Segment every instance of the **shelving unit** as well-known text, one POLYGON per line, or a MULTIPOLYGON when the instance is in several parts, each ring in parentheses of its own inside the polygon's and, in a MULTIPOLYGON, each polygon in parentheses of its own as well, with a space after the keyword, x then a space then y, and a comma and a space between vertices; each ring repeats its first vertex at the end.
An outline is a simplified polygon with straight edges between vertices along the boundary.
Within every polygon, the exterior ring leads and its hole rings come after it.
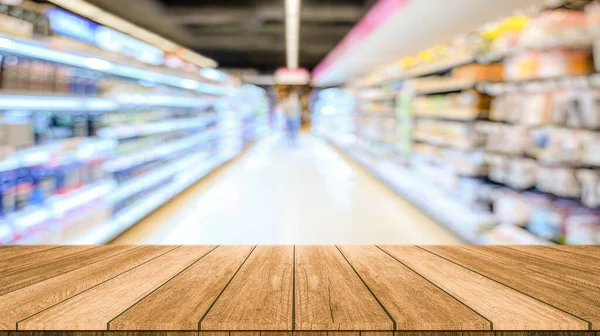
POLYGON ((207 78, 201 69, 191 64, 172 67, 166 63, 160 66, 123 53, 116 55, 90 44, 88 40, 76 40, 46 32, 28 39, 0 34, 0 95, 1 137, 13 137, 0 143, 0 244, 61 244, 106 243, 198 180, 235 156, 254 140, 269 133, 271 127, 265 91, 255 86, 243 85, 223 74, 221 79, 207 78))
MULTIPOLYGON (((547 244, 556 243, 579 244, 597 244, 600 231, 600 160, 596 159, 600 142, 600 108, 596 103, 599 99, 600 75, 594 71, 591 57, 584 57, 593 47, 598 50, 600 36, 580 37, 594 30, 585 24, 596 24, 597 20, 586 20, 581 12, 552 12, 555 8, 549 8, 531 18, 536 39, 509 36, 508 42, 518 44, 508 49, 469 53, 451 46, 438 50, 455 50, 452 56, 441 53, 438 60, 429 61, 401 70, 399 64, 409 64, 401 60, 345 89, 347 93, 356 96, 357 125, 366 123, 360 116, 366 100, 385 96, 391 84, 398 88, 395 119, 398 132, 408 140, 390 151, 380 150, 384 132, 377 131, 364 138, 358 131, 344 138, 327 130, 333 127, 317 125, 314 130, 383 180, 387 184, 469 242, 489 244, 547 244), (545 52, 552 55, 554 63, 543 56, 545 52), (480 104, 463 105, 476 98, 480 104), (553 36, 566 30, 570 30, 568 35, 553 36), (544 18, 536 27, 537 15, 544 18), (580 52, 570 58, 569 51, 580 52), (568 25, 563 19, 570 15, 568 25), (539 61, 531 58, 541 54, 539 61)), ((598 17, 600 6, 590 5, 585 15, 598 17)), ((597 72, 600 57, 594 54, 597 72)), ((523 20, 522 12, 515 20, 523 20)), ((518 25, 510 21, 512 30, 518 25)))

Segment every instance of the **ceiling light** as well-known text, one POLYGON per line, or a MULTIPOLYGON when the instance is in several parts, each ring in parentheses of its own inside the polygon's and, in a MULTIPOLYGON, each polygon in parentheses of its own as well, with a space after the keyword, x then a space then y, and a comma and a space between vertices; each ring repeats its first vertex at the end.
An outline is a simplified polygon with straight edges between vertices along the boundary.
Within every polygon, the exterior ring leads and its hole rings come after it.
POLYGON ((86 58, 83 63, 87 67, 96 70, 101 70, 101 71, 110 69, 111 67, 111 63, 105 60, 94 58, 86 58))
POLYGON ((222 81, 226 79, 227 75, 224 73, 216 69, 212 68, 202 68, 200 71, 200 75, 205 78, 210 80, 217 81, 222 81))
POLYGON ((300 13, 300 0, 285 0, 286 26, 286 50, 287 68, 294 69, 298 67, 299 59, 299 35, 300 13))
POLYGON ((175 43, 145 29, 139 27, 121 18, 120 18, 82 0, 48 0, 51 2, 72 12, 88 18, 101 24, 117 30, 143 41, 158 47, 168 52, 174 52, 179 50, 181 57, 192 63, 202 67, 216 67, 217 63, 213 60, 198 54, 188 49, 184 49, 175 43))

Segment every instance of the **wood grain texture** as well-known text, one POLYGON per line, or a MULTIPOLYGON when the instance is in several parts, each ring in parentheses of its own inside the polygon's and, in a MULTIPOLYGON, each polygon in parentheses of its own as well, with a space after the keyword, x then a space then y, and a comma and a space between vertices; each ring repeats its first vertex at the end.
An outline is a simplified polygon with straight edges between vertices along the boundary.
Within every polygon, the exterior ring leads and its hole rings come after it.
POLYGON ((294 251, 293 246, 257 246, 253 252, 201 322, 200 329, 213 331, 224 330, 234 331, 241 330, 292 330, 293 263, 294 251))
POLYGON ((496 332, 496 336, 595 336, 593 332, 587 332, 567 331, 563 332, 551 331, 507 331, 505 332, 496 332))
POLYGON ((505 286, 419 248, 410 246, 385 246, 381 248, 412 269, 492 322, 493 329, 500 330, 588 330, 588 322, 582 320, 505 286))
POLYGON ((473 250, 458 246, 424 246, 425 249, 459 264, 487 277, 502 283, 510 287, 561 309, 592 323, 592 327, 600 327, 600 294, 593 292, 581 291, 580 287, 572 285, 562 280, 547 276, 541 273, 529 270, 519 265, 504 263, 493 257, 484 254, 480 254, 473 250))
POLYGON ((17 331, 8 333, 8 336, 103 336, 102 332, 92 331, 17 331))
POLYGON ((469 308, 419 275, 374 246, 339 246, 340 250, 360 275, 367 285, 395 320, 397 330, 488 330, 492 327, 489 322, 469 308))
POLYGON ((197 247, 183 246, 170 251, 114 278, 54 306, 18 323, 18 330, 106 330, 108 322, 190 265, 212 250, 215 246, 203 246, 197 247))
POLYGON ((596 245, 597 246, 563 246, 565 245, 558 246, 550 245, 549 248, 551 248, 563 251, 580 254, 583 255, 598 258, 600 258, 600 246, 596 245))
POLYGON ((47 263, 65 256, 73 255, 80 252, 94 248, 94 246, 59 246, 54 248, 46 249, 36 252, 18 256, 15 256, 11 258, 0 261, 0 280, 2 280, 4 276, 16 272, 20 272, 26 268, 33 267, 40 264, 47 263))
POLYGON ((394 336, 394 332, 392 331, 361 331, 360 334, 360 336, 394 336))
POLYGON ((565 250, 552 248, 545 246, 510 246, 509 248, 541 258, 574 266, 579 267, 585 270, 589 269, 593 269, 600 272, 600 257, 596 257, 574 253, 569 252, 565 250))
POLYGON ((277 331, 279 332, 262 331, 261 334, 261 336, 292 336, 293 333, 290 331, 277 331))
POLYGON ((0 297, 0 330, 16 330, 17 322, 97 285, 173 249, 175 247, 161 246, 146 246, 133 249, 112 257, 38 283, 7 294, 0 297))
POLYGON ((494 336, 496 332, 490 331, 467 331, 469 332, 461 331, 396 331, 394 336, 494 336))
POLYGON ((293 334, 293 336, 327 336, 327 332, 325 331, 294 331, 293 334))
POLYGON ((199 334, 199 336, 229 336, 229 332, 227 331, 200 331, 199 334))
POLYGON ((21 268, 17 271, 3 275, 0 279, 0 296, 10 292, 73 270, 126 251, 132 249, 132 246, 107 246, 105 247, 88 249, 74 254, 70 254, 56 259, 21 268))
POLYGON ((360 336, 360 331, 328 331, 327 334, 327 336, 360 336))
POLYGON ((573 285, 600 291, 600 272, 593 269, 585 269, 575 266, 563 263, 521 252, 517 250, 502 246, 468 246, 467 248, 483 254, 497 258, 502 262, 513 265, 520 265, 520 267, 552 277, 556 279, 561 279, 573 285))
POLYGON ((104 331, 102 336, 199 336, 197 331, 104 331))
POLYGON ((249 246, 221 246, 216 249, 160 288, 130 308, 114 320, 110 322, 109 329, 114 330, 198 330, 199 321, 250 253, 253 247, 249 246))
POLYGON ((297 246, 295 256, 295 330, 393 330, 393 322, 384 311, 370 292, 335 246, 297 246))
POLYGON ((39 252, 50 249, 58 247, 59 246, 45 245, 33 245, 29 246, 0 246, 0 261, 1 261, 15 257, 23 256, 29 254, 39 252))
POLYGON ((259 331, 233 331, 229 333, 229 336, 261 336, 261 332, 259 331))

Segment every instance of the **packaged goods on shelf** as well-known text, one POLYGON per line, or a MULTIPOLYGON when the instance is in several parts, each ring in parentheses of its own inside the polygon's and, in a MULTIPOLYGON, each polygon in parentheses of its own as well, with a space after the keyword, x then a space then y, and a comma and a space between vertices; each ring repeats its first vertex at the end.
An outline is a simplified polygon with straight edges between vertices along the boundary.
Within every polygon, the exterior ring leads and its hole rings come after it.
POLYGON ((482 235, 481 242, 485 244, 496 245, 546 245, 551 244, 549 241, 542 239, 535 235, 524 229, 509 223, 503 223, 482 235))
POLYGON ((584 50, 548 50, 546 51, 526 51, 507 58, 504 64, 504 78, 507 80, 527 80, 539 78, 549 78, 584 75, 590 74, 593 70, 592 55, 590 51, 584 50))
POLYGON ((591 36, 588 27, 588 16, 584 12, 573 10, 565 10, 560 9, 544 11, 538 14, 533 17, 521 32, 519 38, 519 46, 523 48, 540 49, 562 48, 581 49, 585 49, 591 47, 591 36))
POLYGON ((473 120, 486 115, 490 104, 490 98, 474 90, 468 90, 458 93, 453 93, 442 95, 421 96, 416 98, 413 103, 414 112, 417 116, 455 120, 473 120))

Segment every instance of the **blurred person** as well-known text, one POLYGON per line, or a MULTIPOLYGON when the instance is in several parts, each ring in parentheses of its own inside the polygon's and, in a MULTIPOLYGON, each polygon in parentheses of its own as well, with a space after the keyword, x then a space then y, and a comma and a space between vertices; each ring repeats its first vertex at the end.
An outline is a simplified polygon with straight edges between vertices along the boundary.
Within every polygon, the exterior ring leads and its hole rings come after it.
POLYGON ((300 98, 297 92, 292 92, 283 104, 283 111, 285 116, 286 130, 286 138, 289 145, 295 145, 297 141, 297 134, 300 128, 302 107, 301 106, 300 98))

